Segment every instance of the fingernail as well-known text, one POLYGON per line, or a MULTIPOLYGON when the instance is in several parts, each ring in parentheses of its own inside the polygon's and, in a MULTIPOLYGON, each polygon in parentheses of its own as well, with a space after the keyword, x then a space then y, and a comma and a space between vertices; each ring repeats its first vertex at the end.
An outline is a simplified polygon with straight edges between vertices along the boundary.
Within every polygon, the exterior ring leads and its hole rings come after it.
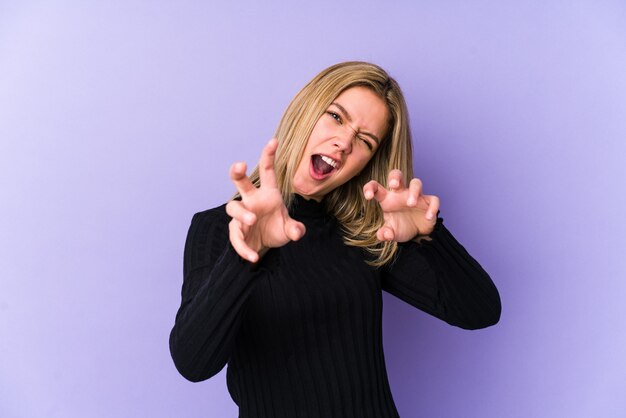
POLYGON ((398 181, 396 180, 391 180, 390 183, 390 187, 398 187, 398 181))
POLYGON ((432 220, 433 218, 433 217, 432 213, 427 213, 426 215, 426 219, 428 220, 432 220))
POLYGON ((415 204, 416 202, 414 198, 412 197, 410 197, 407 202, 408 205, 411 206, 415 204))

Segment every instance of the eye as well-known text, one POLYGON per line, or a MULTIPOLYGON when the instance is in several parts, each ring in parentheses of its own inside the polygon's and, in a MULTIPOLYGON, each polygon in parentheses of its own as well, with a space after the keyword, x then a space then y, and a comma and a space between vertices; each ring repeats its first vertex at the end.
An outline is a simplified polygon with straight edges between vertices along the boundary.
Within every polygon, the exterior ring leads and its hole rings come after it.
POLYGON ((327 111, 328 116, 329 115, 337 121, 337 122, 342 123, 342 120, 340 115, 332 111, 327 111))
POLYGON ((365 137, 359 136, 358 135, 358 139, 364 143, 368 148, 371 152, 373 149, 373 147, 370 141, 368 141, 365 137))

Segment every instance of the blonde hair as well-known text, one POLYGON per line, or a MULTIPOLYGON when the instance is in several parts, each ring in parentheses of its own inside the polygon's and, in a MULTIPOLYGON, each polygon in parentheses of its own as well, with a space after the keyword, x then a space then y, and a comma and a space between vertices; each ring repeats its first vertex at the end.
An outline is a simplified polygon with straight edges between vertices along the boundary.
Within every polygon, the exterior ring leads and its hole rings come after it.
MULTIPOLYGON (((345 90, 357 86, 369 88, 383 100, 389 111, 388 129, 373 157, 360 173, 328 194, 324 200, 328 212, 335 216, 342 226, 345 244, 364 248, 373 257, 368 263, 374 266, 381 266, 391 261, 397 249, 397 242, 379 242, 375 233, 384 223, 383 214, 378 202, 365 200, 362 190, 367 181, 374 180, 385 186, 391 169, 401 169, 406 185, 413 176, 411 136, 405 100, 398 84, 381 68, 373 64, 364 62, 343 62, 323 70, 301 89, 288 106, 282 117, 275 134, 279 142, 275 158, 275 167, 277 183, 287 207, 292 203, 293 197, 292 181, 299 163, 302 159, 309 136, 318 120, 336 98, 345 90)), ((260 183, 258 165, 249 177, 257 188, 260 183)))

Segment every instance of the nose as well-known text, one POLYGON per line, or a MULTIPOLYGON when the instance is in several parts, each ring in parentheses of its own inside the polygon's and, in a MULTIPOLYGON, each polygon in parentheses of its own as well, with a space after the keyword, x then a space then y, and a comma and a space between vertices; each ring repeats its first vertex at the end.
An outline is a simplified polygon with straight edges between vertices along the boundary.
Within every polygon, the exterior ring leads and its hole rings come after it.
POLYGON ((347 154, 351 153, 352 149, 353 138, 357 134, 350 129, 345 129, 335 137, 334 144, 338 149, 347 154))

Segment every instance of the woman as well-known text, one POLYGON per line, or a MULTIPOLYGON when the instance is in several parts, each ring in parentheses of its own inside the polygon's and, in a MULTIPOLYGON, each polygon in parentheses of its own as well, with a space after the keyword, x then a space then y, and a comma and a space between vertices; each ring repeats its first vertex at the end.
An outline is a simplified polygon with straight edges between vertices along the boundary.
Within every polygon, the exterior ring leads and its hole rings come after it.
POLYGON ((501 307, 498 292, 486 272, 458 243, 438 218, 439 198, 423 194, 420 180, 412 178, 411 140, 405 101, 397 83, 376 65, 360 62, 345 62, 322 71, 301 90, 287 108, 274 138, 265 146, 258 166, 248 178, 245 163, 234 163, 229 174, 239 193, 228 204, 194 215, 185 248, 182 300, 170 338, 170 348, 177 370, 190 381, 202 381, 218 373, 228 362, 227 381, 230 395, 239 406, 240 417, 398 417, 387 379, 383 352, 381 327, 382 289, 455 326, 472 330, 489 326, 499 321, 501 307))

